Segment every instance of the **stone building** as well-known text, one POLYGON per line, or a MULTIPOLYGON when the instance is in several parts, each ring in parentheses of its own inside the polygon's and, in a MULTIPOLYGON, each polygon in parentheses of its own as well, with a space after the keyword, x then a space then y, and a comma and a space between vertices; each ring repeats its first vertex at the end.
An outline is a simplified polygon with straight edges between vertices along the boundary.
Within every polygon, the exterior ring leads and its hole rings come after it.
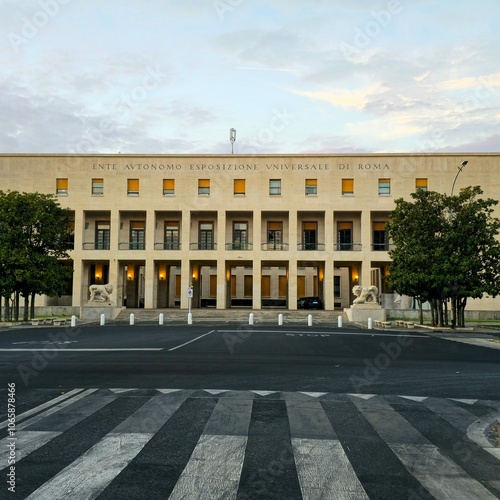
MULTIPOLYGON (((74 239, 70 262, 75 272, 66 295, 56 298, 40 298, 37 305, 84 306, 89 299, 89 285, 112 283, 114 291, 110 298, 116 307, 173 308, 202 307, 225 309, 232 307, 296 309, 300 297, 320 296, 326 310, 342 309, 352 303, 351 287, 355 284, 377 284, 382 294, 383 303, 387 308, 403 307, 383 280, 390 262, 388 251, 392 246, 384 227, 398 197, 408 198, 418 188, 449 193, 459 167, 465 159, 469 162, 456 181, 455 194, 464 186, 481 185, 485 197, 500 198, 500 154, 255 155, 129 155, 1 154, 0 159, 0 189, 56 194, 61 205, 70 208, 74 221, 74 239)), ((499 300, 485 298, 469 302, 468 310, 499 311, 499 300)), ((402 299, 406 306, 411 308, 411 299, 402 299)))

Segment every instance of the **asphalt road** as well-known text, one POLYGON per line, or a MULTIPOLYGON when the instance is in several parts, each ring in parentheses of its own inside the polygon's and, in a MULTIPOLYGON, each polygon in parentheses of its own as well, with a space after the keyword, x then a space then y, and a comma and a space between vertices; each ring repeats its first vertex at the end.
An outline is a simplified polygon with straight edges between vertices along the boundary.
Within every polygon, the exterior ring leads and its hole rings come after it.
POLYGON ((106 327, 83 327, 79 328, 47 327, 23 328, 0 332, 0 380, 17 382, 19 388, 110 387, 129 387, 140 388, 163 387, 178 388, 297 391, 321 391, 344 393, 398 394, 425 396, 494 399, 500 397, 500 351, 444 340, 416 331, 381 331, 350 328, 331 328, 276 326, 139 326, 117 325, 106 327))
POLYGON ((486 499, 500 499, 500 435, 496 430, 500 416, 500 351, 446 340, 415 330, 395 331, 281 326, 242 326, 227 324, 186 326, 118 325, 102 327, 22 327, 0 331, 0 397, 15 404, 15 427, 9 426, 7 404, 0 405, 0 474, 9 475, 9 457, 15 457, 14 470, 1 487, 0 498, 61 499, 97 498, 102 499, 303 499, 486 499))

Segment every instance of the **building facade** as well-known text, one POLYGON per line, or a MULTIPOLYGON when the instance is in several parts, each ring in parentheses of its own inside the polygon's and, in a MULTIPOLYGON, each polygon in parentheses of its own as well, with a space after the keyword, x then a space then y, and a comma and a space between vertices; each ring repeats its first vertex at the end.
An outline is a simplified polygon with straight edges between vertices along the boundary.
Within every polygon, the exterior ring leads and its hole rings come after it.
MULTIPOLYGON (((319 296, 326 310, 342 309, 352 303, 351 287, 356 284, 379 286, 385 307, 393 308, 394 296, 382 278, 389 270, 391 245, 384 227, 397 198, 408 198, 417 188, 449 193, 461 162, 469 161, 456 181, 455 195, 462 186, 480 185, 486 197, 498 199, 500 195, 500 154, 255 155, 126 155, 2 154, 0 158, 0 189, 56 194, 61 206, 70 208, 74 223, 74 240, 68 264, 74 268, 73 279, 64 297, 40 299, 39 305, 62 305, 80 307, 88 302, 90 284, 113 284, 111 300, 116 307, 172 308, 205 307, 297 308, 305 296, 319 296)), ((468 309, 499 311, 499 300, 486 298, 469 302, 468 309)))

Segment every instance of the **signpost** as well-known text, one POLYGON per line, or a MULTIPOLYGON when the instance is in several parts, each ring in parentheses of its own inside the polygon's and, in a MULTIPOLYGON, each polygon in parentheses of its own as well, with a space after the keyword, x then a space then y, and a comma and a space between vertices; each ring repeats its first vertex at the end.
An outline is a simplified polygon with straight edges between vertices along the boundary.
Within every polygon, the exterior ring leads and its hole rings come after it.
POLYGON ((190 286, 187 291, 188 303, 188 324, 192 324, 191 304, 193 296, 193 286, 190 286))

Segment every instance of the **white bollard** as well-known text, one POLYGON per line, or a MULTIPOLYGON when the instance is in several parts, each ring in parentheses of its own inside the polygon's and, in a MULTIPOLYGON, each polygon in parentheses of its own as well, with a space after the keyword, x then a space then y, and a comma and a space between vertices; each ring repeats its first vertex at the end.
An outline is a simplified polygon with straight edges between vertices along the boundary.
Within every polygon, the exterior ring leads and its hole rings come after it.
POLYGON ((71 327, 73 327, 73 329, 76 325, 76 317, 77 316, 73 315, 71 317, 71 327))
POLYGON ((100 326, 104 326, 105 324, 105 315, 103 312, 100 316, 100 326))
POLYGON ((312 318, 312 314, 308 314, 307 319, 308 326, 312 326, 313 322, 312 318))
POLYGON ((342 328, 342 322, 343 324, 342 316, 339 315, 337 320, 338 324, 338 328, 342 328))
POLYGON ((135 317, 134 313, 131 313, 130 315, 130 319, 129 321, 130 325, 134 325, 135 321, 135 317))
POLYGON ((251 313, 249 315, 249 325, 253 325, 254 323, 254 315, 255 314, 251 313))
POLYGON ((368 329, 372 329, 373 328, 372 319, 373 318, 368 318, 368 329))
POLYGON ((192 325, 193 321, 192 313, 188 313, 188 325, 192 325))
POLYGON ((161 313, 159 315, 159 325, 163 325, 164 323, 164 315, 165 314, 161 313))
POLYGON ((281 326, 283 325, 283 314, 280 313, 278 316, 278 325, 281 326))

